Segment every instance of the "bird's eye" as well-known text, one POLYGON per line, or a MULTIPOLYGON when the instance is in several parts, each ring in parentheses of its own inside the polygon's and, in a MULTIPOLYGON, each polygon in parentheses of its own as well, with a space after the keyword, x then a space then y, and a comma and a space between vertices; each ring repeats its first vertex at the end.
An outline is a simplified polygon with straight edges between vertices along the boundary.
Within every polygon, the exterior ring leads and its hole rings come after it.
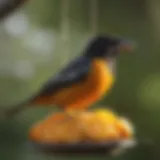
POLYGON ((110 48, 108 54, 109 52, 108 57, 112 57, 111 58, 116 56, 118 54, 118 50, 119 50, 118 46, 114 46, 110 48))

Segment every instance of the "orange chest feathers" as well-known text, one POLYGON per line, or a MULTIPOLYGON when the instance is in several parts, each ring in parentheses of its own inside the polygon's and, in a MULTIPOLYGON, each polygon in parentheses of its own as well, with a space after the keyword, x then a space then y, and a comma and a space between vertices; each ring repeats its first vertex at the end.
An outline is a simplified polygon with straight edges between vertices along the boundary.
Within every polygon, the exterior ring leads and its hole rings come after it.
POLYGON ((55 104, 62 106, 66 108, 86 108, 88 107, 101 98, 112 86, 114 79, 114 78, 109 68, 110 67, 107 67, 106 61, 100 60, 94 60, 92 63, 92 65, 87 78, 83 81, 79 82, 79 83, 72 86, 73 87, 66 88, 62 90, 51 98, 55 104))
POLYGON ((98 59, 94 60, 92 64, 92 68, 89 74, 88 78, 86 82, 86 86, 88 86, 94 93, 95 97, 99 98, 100 97, 102 96, 111 88, 114 81, 114 78, 112 73, 109 67, 106 62, 107 61, 101 60, 96 60, 98 59))

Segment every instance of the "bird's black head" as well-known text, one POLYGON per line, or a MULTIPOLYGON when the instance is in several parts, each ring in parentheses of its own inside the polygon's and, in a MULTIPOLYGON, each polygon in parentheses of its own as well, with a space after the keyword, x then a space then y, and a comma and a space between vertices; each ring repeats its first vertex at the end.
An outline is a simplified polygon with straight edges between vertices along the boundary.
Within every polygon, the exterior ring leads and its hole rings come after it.
POLYGON ((119 52, 122 50, 130 51, 132 48, 132 47, 131 43, 125 40, 119 38, 108 36, 99 36, 94 38, 93 38, 87 47, 84 53, 85 55, 86 56, 92 58, 116 58, 119 52))

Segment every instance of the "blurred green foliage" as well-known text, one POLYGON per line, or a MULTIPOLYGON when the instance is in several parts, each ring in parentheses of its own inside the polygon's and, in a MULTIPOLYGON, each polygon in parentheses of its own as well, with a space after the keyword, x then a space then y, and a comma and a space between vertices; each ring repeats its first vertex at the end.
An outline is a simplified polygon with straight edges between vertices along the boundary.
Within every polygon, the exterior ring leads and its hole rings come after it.
MULTIPOLYGON (((18 103, 22 101, 38 90, 41 85, 49 76, 53 74, 66 63, 81 52, 86 43, 91 36, 93 26, 91 20, 94 19, 94 11, 92 12, 92 0, 66 0, 67 2, 60 0, 32 0, 14 15, 8 18, 0 27, 0 46, 1 50, 0 59, 0 106, 7 106, 18 103), (65 5, 69 7, 65 14, 65 5)), ((98 105, 109 106, 122 115, 129 117, 135 125, 137 137, 141 144, 133 150, 117 158, 119 160, 133 160, 137 159, 152 160, 160 160, 160 127, 160 120, 159 116, 160 110, 160 70, 159 55, 160 47, 159 43, 160 35, 160 31, 159 27, 160 21, 160 2, 157 0, 114 0, 110 1, 102 0, 98 0, 97 3, 98 18, 95 22, 97 26, 97 32, 103 34, 111 34, 129 38, 137 43, 137 48, 133 54, 121 54, 118 61, 118 68, 117 81, 113 89, 98 105)), ((27 140, 27 132, 31 124, 45 116, 52 109, 30 109, 12 120, 0 120, 0 159, 10 160, 30 160, 35 159, 40 160, 58 158, 56 157, 48 157, 29 151, 25 143, 27 140)), ((66 157, 65 159, 107 159, 104 157, 66 157)))

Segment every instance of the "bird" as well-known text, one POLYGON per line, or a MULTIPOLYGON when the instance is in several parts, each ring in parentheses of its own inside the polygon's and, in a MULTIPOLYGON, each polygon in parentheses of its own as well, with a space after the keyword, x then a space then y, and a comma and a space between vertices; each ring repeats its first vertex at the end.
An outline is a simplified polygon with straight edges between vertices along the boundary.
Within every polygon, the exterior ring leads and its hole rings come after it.
POLYGON ((80 55, 76 57, 60 70, 57 74, 51 75, 48 80, 44 83, 42 85, 38 92, 25 101, 8 109, 4 113, 3 111, 3 116, 7 116, 10 117, 20 112, 27 108, 34 106, 56 106, 63 110, 86 110, 95 103, 100 100, 110 91, 114 84, 116 79, 117 65, 117 60, 120 52, 131 52, 133 49, 133 43, 130 41, 123 38, 111 36, 112 35, 98 35, 91 38, 91 39, 83 50, 80 55))

